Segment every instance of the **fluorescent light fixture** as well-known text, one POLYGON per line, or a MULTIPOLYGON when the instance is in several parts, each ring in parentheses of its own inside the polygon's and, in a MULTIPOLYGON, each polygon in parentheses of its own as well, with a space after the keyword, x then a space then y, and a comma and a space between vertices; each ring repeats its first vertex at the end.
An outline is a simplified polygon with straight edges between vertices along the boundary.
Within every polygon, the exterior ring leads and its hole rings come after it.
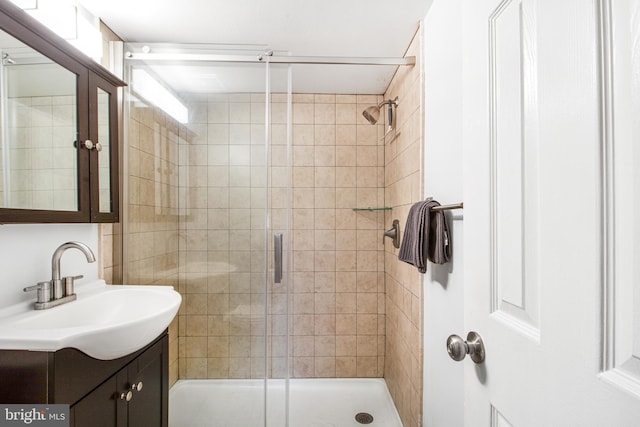
POLYGON ((188 123, 188 108, 175 96, 148 73, 142 69, 134 69, 132 73, 132 87, 136 93, 144 98, 149 102, 160 108, 181 123, 188 123))
POLYGON ((63 38, 68 39, 73 39, 77 37, 77 9, 75 6, 65 5, 61 5, 58 7, 51 7, 43 8, 42 6, 36 9, 28 11, 31 15, 50 29, 63 38))

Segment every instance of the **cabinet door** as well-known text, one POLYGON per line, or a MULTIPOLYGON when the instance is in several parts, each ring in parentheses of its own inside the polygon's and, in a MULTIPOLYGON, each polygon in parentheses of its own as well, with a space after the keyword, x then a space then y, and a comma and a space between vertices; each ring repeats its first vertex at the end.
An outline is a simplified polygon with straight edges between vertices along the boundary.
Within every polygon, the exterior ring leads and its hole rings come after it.
POLYGON ((149 347, 145 351, 92 391, 71 407, 71 418, 70 427, 168 427, 168 337, 166 333, 162 338, 149 347))
POLYGON ((134 395, 128 406, 128 427, 167 426, 167 400, 166 395, 168 386, 167 382, 166 361, 167 353, 166 338, 147 351, 129 365, 129 379, 134 395))
POLYGON ((0 95, 2 107, 0 123, 0 223, 43 223, 114 222, 118 220, 118 164, 117 86, 124 86, 124 82, 87 57, 11 2, 0 1, 0 49, 3 55, 2 68, 0 75, 0 95), (86 150, 85 141, 104 139, 105 150, 99 159, 93 148, 86 150), (109 177, 98 180, 99 166, 90 168, 90 157, 94 158, 92 163, 104 164, 103 173, 109 177), (100 117, 109 119, 109 125, 101 127, 96 121, 100 117), (108 107, 100 106, 97 100, 101 97, 107 99, 108 107), (105 195, 100 202, 93 202, 100 197, 99 187, 105 195))
POLYGON ((91 191, 91 222, 117 222, 119 217, 119 201, 118 154, 119 146, 117 103, 117 88, 104 79, 94 74, 89 75, 89 134, 93 147, 89 149, 90 153, 90 175, 89 179, 91 191))
POLYGON ((79 143, 88 138, 87 89, 89 75, 86 69, 64 55, 54 51, 40 52, 0 29, 0 48, 11 62, 3 62, 0 77, 0 102, 3 106, 0 119, 0 222, 87 222, 89 218, 89 186, 80 177, 88 173, 88 154, 79 143))
POLYGON ((126 367, 117 374, 111 377, 71 408, 71 416, 70 427, 107 427, 126 426, 126 400, 121 400, 118 385, 126 381, 127 376, 126 367))

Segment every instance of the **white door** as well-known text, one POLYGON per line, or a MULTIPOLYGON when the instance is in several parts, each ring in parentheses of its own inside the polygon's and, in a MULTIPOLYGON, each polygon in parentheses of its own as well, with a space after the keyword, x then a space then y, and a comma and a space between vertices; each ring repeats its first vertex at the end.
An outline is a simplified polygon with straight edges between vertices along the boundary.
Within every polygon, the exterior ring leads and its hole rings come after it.
POLYGON ((469 357, 459 363, 464 370, 465 426, 563 427, 640 426, 640 220, 640 8, 638 0, 465 0, 463 10, 464 285, 465 331, 451 331, 465 338, 468 331, 477 331, 484 341, 486 356, 484 363, 474 364, 469 357))

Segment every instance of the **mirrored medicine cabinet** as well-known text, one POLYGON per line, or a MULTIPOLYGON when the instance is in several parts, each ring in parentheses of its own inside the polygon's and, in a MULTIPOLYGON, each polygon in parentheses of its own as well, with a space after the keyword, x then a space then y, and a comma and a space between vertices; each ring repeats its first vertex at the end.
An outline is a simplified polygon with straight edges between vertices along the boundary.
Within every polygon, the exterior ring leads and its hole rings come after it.
POLYGON ((118 87, 125 85, 121 80, 80 52, 9 1, 1 0, 0 8, 0 223, 62 223, 85 222, 117 222, 119 218, 118 187, 118 87))

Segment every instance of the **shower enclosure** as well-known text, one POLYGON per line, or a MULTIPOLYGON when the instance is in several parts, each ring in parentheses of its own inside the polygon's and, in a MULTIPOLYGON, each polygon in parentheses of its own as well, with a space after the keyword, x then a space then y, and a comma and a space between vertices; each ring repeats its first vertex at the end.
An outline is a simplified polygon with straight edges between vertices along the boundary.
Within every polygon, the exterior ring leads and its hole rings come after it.
POLYGON ((183 296, 183 305, 171 333, 170 356, 170 385, 179 379, 254 379, 244 383, 254 395, 251 411, 244 411, 246 427, 266 425, 266 406, 270 410, 269 425, 286 426, 286 382, 266 379, 286 379, 289 371, 287 306, 289 285, 290 163, 291 74, 289 65, 262 63, 255 59, 266 52, 264 48, 236 49, 191 47, 185 55, 185 47, 150 45, 126 45, 125 52, 128 79, 126 132, 129 140, 124 159, 128 183, 125 189, 123 272, 125 282, 163 284, 176 286, 183 296), (216 56, 217 60, 203 61, 202 55, 216 56), (248 58, 254 62, 237 62, 229 59, 248 58))
MULTIPOLYGON (((186 425, 173 418, 180 410, 170 411, 171 426, 299 426, 320 405, 317 395, 298 405, 310 388, 352 405, 342 410, 334 406, 318 415, 315 422, 349 425, 360 412, 375 412, 375 425, 396 426, 396 413, 383 380, 385 344, 384 285, 384 250, 381 241, 385 218, 384 191, 385 123, 371 124, 360 114, 366 107, 383 103, 382 95, 292 94, 293 65, 314 63, 312 59, 271 52, 263 46, 225 46, 129 44, 124 47, 126 76, 125 119, 123 242, 123 279, 125 283, 173 285, 183 294, 183 305, 170 330, 170 385, 175 385, 169 398, 190 417, 186 425), (339 414, 341 421, 326 421, 326 414, 339 414), (368 384, 335 378, 371 379, 368 384), (185 398, 177 391, 190 388, 192 394, 185 398), (334 378, 331 387, 316 378, 334 378), (381 399, 365 398, 368 389, 381 399), (388 406, 389 419, 379 409, 388 406), (313 384, 299 378, 314 378, 313 384)), ((411 62, 357 59, 344 62, 393 67, 411 62)), ((336 70, 326 68, 317 76, 327 81, 336 70)), ((349 67, 336 59, 332 66, 349 73, 349 67)))

